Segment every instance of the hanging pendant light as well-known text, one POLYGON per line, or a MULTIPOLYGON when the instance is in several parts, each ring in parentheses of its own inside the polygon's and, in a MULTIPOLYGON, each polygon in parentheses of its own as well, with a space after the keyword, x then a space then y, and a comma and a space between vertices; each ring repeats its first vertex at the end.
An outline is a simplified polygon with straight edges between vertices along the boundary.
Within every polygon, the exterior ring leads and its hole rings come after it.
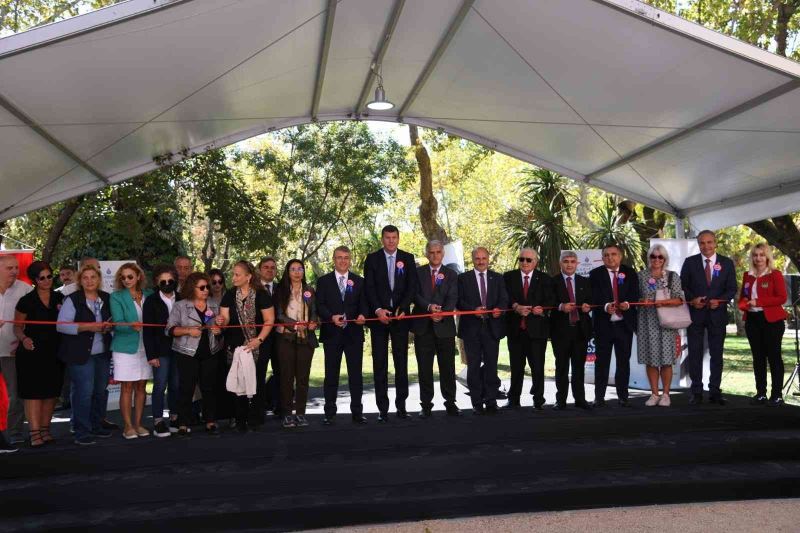
POLYGON ((366 107, 371 110, 382 111, 391 109, 395 106, 393 103, 387 100, 383 86, 381 72, 381 66, 378 66, 378 70, 376 70, 374 64, 371 68, 376 75, 378 80, 378 84, 375 90, 374 99, 366 104, 366 107))

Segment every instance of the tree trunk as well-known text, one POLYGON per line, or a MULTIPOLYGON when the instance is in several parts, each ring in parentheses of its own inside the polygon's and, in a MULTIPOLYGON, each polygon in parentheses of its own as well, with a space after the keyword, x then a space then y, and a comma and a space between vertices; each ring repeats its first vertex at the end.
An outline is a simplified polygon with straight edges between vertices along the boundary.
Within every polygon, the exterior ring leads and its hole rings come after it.
POLYGON ((794 222, 791 215, 785 215, 778 217, 774 217, 770 220, 760 220, 746 225, 760 235, 771 245, 777 247, 800 271, 800 230, 794 222))
POLYGON ((66 202, 63 209, 59 214, 48 235, 46 242, 42 251, 42 260, 48 263, 51 263, 57 245, 65 229, 72 217, 85 199, 85 195, 81 195, 66 202))
POLYGON ((576 215, 579 225, 584 228, 590 227, 592 223, 590 216, 592 208, 589 197, 589 187, 582 183, 578 183, 579 193, 579 197, 576 211, 576 215))
POLYGON ((433 193, 432 184, 432 169, 429 155, 419 136, 417 126, 409 124, 409 132, 411 144, 414 150, 420 173, 420 203, 419 210, 422 229, 425 236, 428 240, 438 240, 445 244, 450 241, 445 230, 439 223, 437 219, 438 211, 438 202, 433 193))
POLYGON ((3 230, 5 229, 7 221, 4 221, 0 222, 0 245, 1 245, 4 239, 4 235, 2 233, 3 230))
POLYGON ((773 0, 772 4, 776 12, 776 19, 775 34, 774 38, 776 43, 776 54, 786 57, 786 53, 788 34, 788 26, 791 19, 800 6, 800 0, 773 0))

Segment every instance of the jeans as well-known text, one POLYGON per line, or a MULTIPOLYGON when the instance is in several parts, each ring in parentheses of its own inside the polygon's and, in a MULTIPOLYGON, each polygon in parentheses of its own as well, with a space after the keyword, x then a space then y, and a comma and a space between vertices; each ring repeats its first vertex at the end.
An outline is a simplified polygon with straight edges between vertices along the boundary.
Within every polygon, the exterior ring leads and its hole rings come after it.
POLYGON ((152 414, 154 421, 163 417, 165 392, 166 390, 167 404, 171 416, 177 416, 177 407, 179 386, 177 364, 177 357, 171 353, 159 358, 160 367, 153 367, 152 414))
POLYGON ((88 436, 92 433, 101 429, 101 424, 105 416, 108 396, 107 387, 109 380, 111 353, 106 353, 91 355, 85 363, 81 364, 69 363, 67 367, 71 382, 72 424, 77 439, 88 436))

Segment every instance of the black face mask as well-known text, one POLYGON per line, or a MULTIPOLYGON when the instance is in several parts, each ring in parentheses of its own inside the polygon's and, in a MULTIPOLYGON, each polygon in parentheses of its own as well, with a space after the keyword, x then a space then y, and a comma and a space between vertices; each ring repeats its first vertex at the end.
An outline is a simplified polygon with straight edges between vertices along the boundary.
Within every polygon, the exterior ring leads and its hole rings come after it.
POLYGON ((172 294, 177 289, 177 284, 175 280, 171 280, 167 281, 163 281, 159 283, 159 289, 162 293, 167 294, 172 294))

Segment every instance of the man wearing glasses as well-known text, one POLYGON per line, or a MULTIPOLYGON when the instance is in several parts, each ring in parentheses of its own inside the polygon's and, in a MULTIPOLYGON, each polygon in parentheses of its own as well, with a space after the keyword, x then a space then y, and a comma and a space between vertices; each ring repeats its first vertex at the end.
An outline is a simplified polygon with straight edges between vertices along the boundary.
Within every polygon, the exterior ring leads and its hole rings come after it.
POLYGON ((538 253, 530 248, 522 248, 518 255, 519 268, 505 273, 504 280, 510 303, 514 312, 506 315, 507 324, 506 328, 511 372, 511 381, 506 408, 513 409, 519 408, 526 361, 530 367, 533 384, 531 391, 533 398, 534 410, 542 410, 545 403, 544 392, 544 368, 546 347, 549 334, 549 312, 543 308, 555 306, 555 296, 551 279, 536 268, 538 264, 538 253))

